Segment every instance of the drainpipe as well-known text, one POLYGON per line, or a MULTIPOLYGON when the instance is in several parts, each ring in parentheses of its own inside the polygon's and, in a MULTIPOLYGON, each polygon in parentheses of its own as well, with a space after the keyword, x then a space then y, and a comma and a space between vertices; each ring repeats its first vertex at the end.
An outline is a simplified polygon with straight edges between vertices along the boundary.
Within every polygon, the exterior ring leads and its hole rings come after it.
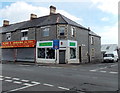
POLYGON ((36 45, 37 41, 36 34, 36 27, 35 29, 35 41, 36 39, 34 50, 34 55, 35 59, 34 57, 35 64, 37 64, 36 59, 36 45))
POLYGON ((90 63, 90 36, 89 38, 90 27, 88 27, 88 63, 90 63))

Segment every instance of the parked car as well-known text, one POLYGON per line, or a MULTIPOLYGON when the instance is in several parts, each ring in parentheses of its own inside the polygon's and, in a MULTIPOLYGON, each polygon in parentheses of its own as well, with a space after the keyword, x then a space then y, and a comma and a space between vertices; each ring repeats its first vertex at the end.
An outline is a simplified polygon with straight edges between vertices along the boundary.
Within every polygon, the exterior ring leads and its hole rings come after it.
POLYGON ((117 62, 118 60, 118 56, 117 51, 113 51, 115 52, 106 52, 103 57, 105 63, 106 62, 117 62))

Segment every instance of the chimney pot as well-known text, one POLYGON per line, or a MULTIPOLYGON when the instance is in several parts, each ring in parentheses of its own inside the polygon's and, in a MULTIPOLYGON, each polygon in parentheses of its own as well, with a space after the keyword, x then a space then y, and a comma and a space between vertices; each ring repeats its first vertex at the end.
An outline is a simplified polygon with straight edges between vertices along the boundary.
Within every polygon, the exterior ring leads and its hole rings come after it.
POLYGON ((37 15, 35 14, 31 14, 30 19, 31 20, 35 19, 36 17, 37 19, 37 15))
POLYGON ((55 7, 51 5, 50 8, 50 14, 55 14, 56 12, 56 7, 55 7))
POLYGON ((9 25, 9 21, 7 20, 3 20, 3 26, 8 26, 9 25))

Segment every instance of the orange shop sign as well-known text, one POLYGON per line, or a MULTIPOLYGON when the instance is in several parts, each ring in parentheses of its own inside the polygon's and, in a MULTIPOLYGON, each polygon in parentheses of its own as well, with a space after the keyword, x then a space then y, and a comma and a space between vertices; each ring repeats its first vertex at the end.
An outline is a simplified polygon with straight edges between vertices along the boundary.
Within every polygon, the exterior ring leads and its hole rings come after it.
POLYGON ((2 48, 9 48, 22 47, 34 47, 36 44, 36 40, 24 40, 22 41, 14 41, 6 42, 2 42, 1 47, 2 48))

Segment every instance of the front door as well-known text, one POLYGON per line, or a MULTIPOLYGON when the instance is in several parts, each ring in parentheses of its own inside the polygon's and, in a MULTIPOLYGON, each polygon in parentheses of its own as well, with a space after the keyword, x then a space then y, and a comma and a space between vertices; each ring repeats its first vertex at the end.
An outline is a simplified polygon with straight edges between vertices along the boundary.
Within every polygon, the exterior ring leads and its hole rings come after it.
POLYGON ((65 64, 65 50, 59 50, 59 64, 65 64))

